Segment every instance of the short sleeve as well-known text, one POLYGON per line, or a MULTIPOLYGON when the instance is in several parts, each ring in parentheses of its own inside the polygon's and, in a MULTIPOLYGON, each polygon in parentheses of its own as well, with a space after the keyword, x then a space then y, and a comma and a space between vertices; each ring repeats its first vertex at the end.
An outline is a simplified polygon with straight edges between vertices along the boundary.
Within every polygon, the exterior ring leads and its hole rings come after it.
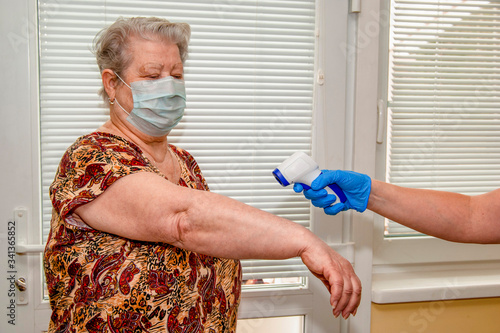
POLYGON ((117 180, 127 175, 138 172, 154 172, 149 164, 142 155, 139 148, 132 145, 123 139, 102 134, 94 134, 79 139, 66 151, 62 158, 54 180, 49 190, 52 203, 55 210, 68 223, 81 227, 85 225, 80 225, 70 217, 71 212, 79 206, 90 202, 96 198, 117 180))
POLYGON ((204 177, 198 164, 192 155, 187 151, 176 146, 170 145, 171 148, 174 152, 178 158, 180 162, 183 167, 183 171, 181 176, 180 185, 191 188, 200 190, 209 191, 208 185, 204 177))

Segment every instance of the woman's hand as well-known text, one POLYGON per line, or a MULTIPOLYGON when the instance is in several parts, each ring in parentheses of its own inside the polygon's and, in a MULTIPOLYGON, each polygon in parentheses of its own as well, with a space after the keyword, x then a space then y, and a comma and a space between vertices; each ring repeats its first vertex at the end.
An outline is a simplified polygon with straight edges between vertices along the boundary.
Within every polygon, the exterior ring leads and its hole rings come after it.
POLYGON ((361 299, 361 293, 362 289, 360 280, 356 275, 350 262, 345 259, 332 249, 325 243, 318 239, 317 241, 310 244, 301 254, 301 259, 308 268, 317 278, 321 280, 331 294, 330 303, 332 305, 334 317, 338 317, 341 314, 343 318, 347 319, 351 314, 355 315, 361 299))

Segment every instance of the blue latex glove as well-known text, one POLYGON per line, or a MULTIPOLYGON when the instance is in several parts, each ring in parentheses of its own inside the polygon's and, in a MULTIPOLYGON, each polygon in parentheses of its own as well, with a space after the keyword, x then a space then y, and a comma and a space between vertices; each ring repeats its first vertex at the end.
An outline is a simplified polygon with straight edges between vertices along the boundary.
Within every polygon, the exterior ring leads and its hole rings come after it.
POLYGON ((366 175, 350 171, 334 170, 336 171, 327 170, 323 170, 321 175, 314 180, 311 185, 311 189, 305 190, 301 184, 297 183, 294 184, 294 191, 298 193, 303 192, 306 198, 310 200, 315 207, 323 208, 326 214, 335 215, 341 211, 350 209, 354 209, 360 213, 366 210, 367 205, 371 189, 371 178, 366 175), (343 203, 339 202, 334 204, 337 199, 336 195, 328 194, 324 187, 336 183, 343 191, 348 199, 343 203))

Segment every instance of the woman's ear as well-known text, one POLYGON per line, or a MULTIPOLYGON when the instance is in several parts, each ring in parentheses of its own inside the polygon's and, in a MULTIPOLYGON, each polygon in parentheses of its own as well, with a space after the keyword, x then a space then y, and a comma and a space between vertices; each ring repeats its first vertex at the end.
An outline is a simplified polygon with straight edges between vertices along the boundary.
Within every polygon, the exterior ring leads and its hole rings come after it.
POLYGON ((115 100, 117 81, 117 77, 115 73, 110 69, 104 69, 101 75, 103 86, 111 102, 115 100))

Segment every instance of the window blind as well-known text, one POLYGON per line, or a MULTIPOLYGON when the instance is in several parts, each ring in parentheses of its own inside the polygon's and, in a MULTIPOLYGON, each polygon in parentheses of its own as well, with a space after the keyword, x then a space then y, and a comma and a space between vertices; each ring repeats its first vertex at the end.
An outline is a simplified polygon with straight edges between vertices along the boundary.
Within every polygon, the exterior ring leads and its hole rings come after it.
MULTIPOLYGON (((101 82, 94 56, 90 51, 93 38, 99 30, 115 21, 119 16, 160 16, 175 22, 188 22, 192 29, 189 57, 185 66, 187 106, 183 120, 169 135, 169 142, 187 150, 196 158, 212 191, 225 195, 309 227, 310 221, 310 204, 301 196, 295 195, 290 188, 281 188, 271 174, 272 170, 295 151, 310 152, 313 93, 315 0, 273 1, 240 0, 236 1, 189 1, 59 0, 55 1, 39 1, 40 89, 40 112, 44 242, 48 234, 51 215, 51 206, 48 191, 63 152, 78 137, 93 131, 108 119, 108 112, 97 94, 101 82)), ((243 265, 245 279, 305 276, 307 270, 299 258, 281 261, 244 260, 243 265)))
MULTIPOLYGON (((417 1, 401 0, 392 0, 390 32, 388 119, 387 180, 394 184, 409 187, 434 189, 473 195, 484 193, 500 187, 500 90, 500 1, 462 0, 421 0, 417 1)), ((390 236, 415 235, 414 231, 389 220, 385 233, 390 236)))

